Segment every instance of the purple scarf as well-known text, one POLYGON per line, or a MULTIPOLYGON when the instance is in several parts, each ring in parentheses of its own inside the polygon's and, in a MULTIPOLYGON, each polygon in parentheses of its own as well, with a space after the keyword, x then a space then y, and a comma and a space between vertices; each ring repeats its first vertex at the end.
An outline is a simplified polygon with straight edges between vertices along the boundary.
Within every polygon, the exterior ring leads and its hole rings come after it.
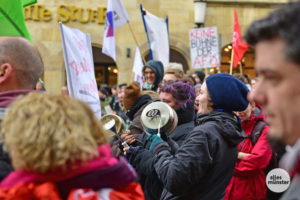
POLYGON ((7 107, 13 102, 17 99, 17 97, 21 95, 25 95, 29 93, 29 92, 33 92, 35 90, 12 90, 10 91, 0 92, 0 106, 1 108, 5 108, 7 107))

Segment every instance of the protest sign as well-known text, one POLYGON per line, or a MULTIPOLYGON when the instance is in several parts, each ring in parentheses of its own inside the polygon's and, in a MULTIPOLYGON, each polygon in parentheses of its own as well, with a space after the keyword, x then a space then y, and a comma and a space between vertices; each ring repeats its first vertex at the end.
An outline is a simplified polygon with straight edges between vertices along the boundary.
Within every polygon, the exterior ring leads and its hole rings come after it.
POLYGON ((190 41, 191 55, 192 67, 195 68, 202 68, 219 67, 220 63, 219 54, 218 37, 217 28, 215 27, 208 27, 206 28, 202 28, 190 30, 189 35, 190 41))
POLYGON ((67 75, 67 79, 68 87, 70 95, 88 104, 91 108, 98 119, 102 118, 101 117, 101 109, 96 80, 95 78, 93 60, 91 44, 90 38, 89 34, 84 33, 77 29, 70 28, 64 25, 60 21, 60 27, 64 57, 66 71, 67 75))

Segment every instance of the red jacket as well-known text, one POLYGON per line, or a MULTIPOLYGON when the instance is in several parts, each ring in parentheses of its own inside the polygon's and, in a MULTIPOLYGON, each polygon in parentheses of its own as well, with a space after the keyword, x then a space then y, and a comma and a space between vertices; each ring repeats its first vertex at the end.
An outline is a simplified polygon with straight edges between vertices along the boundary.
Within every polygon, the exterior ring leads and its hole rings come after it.
MULTIPOLYGON (((265 173, 264 171, 268 165, 272 156, 272 150, 267 139, 267 135, 269 128, 268 126, 265 126, 263 130, 261 135, 254 146, 252 145, 250 137, 246 139, 241 149, 242 141, 239 145, 239 151, 242 152, 251 154, 251 155, 241 160, 237 161, 234 174, 229 184, 226 189, 225 200, 241 200, 239 199, 255 200, 266 199, 266 194, 267 190, 265 180, 265 173)), ((246 135, 250 135, 251 134, 257 119, 264 120, 264 116, 262 113, 257 117, 252 114, 249 119, 242 122, 242 127, 246 135)))

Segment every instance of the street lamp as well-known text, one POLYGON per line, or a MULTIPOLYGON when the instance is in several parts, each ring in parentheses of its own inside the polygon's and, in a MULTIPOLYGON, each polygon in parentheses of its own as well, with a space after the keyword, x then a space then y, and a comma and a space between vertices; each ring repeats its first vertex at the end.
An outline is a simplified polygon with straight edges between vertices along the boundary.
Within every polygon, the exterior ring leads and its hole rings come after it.
POLYGON ((204 27, 205 18, 206 4, 206 0, 194 0, 194 21, 197 26, 197 28, 201 27, 203 25, 204 27))

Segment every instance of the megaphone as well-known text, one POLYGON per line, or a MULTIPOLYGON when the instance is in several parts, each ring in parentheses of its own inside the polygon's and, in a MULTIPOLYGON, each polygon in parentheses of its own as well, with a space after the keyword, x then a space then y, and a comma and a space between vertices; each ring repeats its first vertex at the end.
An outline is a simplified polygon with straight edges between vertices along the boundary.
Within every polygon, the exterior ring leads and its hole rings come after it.
POLYGON ((117 115, 113 114, 106 114, 108 115, 104 115, 100 120, 100 121, 102 124, 104 129, 108 132, 109 136, 114 136, 114 135, 118 137, 118 138, 121 142, 123 146, 124 147, 128 147, 128 145, 120 136, 120 135, 125 133, 125 123, 123 119, 117 115))
POLYGON ((153 134, 155 131, 159 136, 161 132, 163 132, 168 136, 171 134, 176 127, 178 122, 178 118, 176 112, 167 104, 163 102, 153 102, 151 103, 145 107, 141 115, 141 122, 145 132, 149 135, 153 134))

